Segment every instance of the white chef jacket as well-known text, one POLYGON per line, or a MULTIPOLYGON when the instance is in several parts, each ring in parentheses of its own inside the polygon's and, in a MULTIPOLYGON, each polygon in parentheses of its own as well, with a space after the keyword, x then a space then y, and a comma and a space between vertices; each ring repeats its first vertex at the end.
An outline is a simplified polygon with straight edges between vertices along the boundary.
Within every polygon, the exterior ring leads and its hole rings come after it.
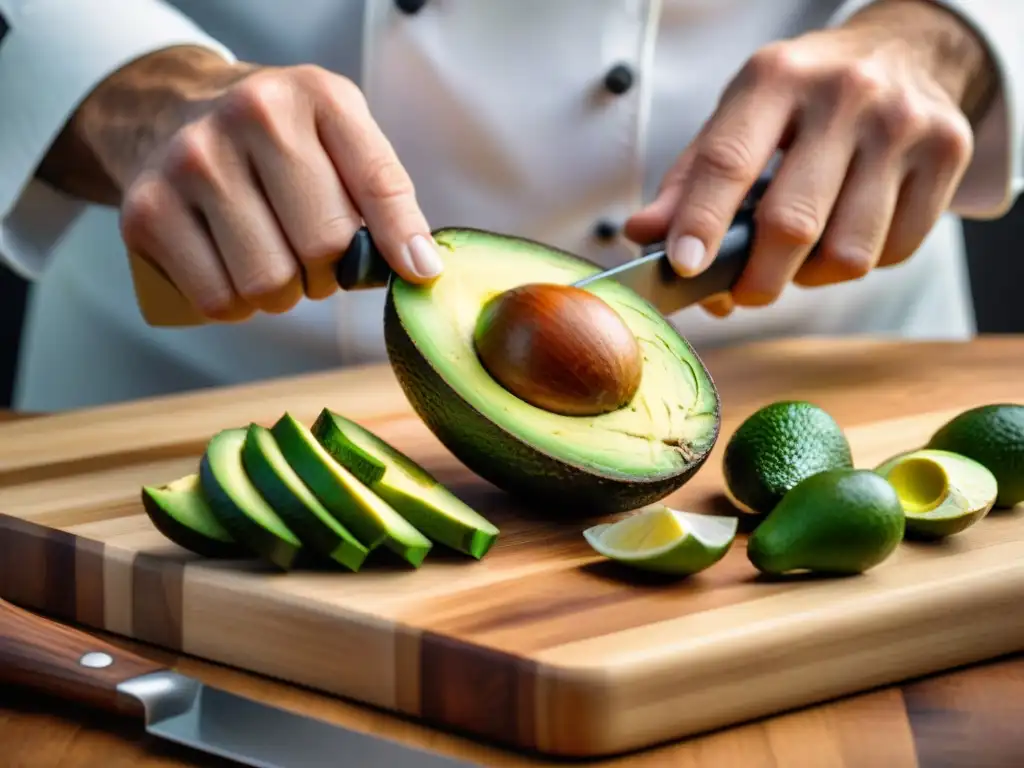
MULTIPOLYGON (((622 236, 599 237, 600 224, 616 226, 654 196, 659 180, 713 109, 723 87, 747 58, 763 44, 840 21, 869 0, 300 0, 0 0, 7 31, 0 43, 0 257, 35 283, 27 318, 15 406, 55 410, 387 359, 382 338, 383 291, 340 294, 322 302, 305 301, 285 315, 259 315, 244 323, 181 329, 148 327, 139 314, 117 222, 118 211, 67 199, 31 176, 63 122, 96 83, 135 57, 183 42, 210 47, 226 57, 277 65, 313 62, 356 80, 416 185, 419 201, 432 227, 467 225, 532 237, 609 266, 638 253, 622 236), (620 94, 605 88, 605 74, 621 63, 632 73, 632 86, 620 94)), ((1022 183, 1020 99, 1024 96, 1024 11, 1017 0, 942 0, 981 32, 1000 66, 1001 91, 976 138, 976 154, 952 207, 915 256, 899 267, 873 272, 862 280, 810 290, 791 285, 772 307, 739 309, 727 319, 712 318, 695 306, 671 318, 698 349, 779 335, 863 333, 962 339, 975 332, 958 216, 992 217, 1008 210, 1022 183)))

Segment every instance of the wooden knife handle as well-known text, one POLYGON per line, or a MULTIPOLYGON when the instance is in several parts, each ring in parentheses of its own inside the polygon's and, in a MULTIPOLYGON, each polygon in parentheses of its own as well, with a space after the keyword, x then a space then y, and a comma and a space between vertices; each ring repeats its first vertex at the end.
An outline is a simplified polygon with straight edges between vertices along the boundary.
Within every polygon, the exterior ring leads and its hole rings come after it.
MULTIPOLYGON (((137 303, 144 318, 149 325, 157 327, 186 327, 202 325, 211 322, 200 313, 180 291, 165 272, 138 253, 129 252, 128 256, 137 303)), ((357 231, 345 252, 335 264, 335 276, 341 288, 346 291, 361 290, 386 286, 391 273, 390 267, 376 248, 367 229, 364 227, 357 231)))
POLYGON ((96 639, 85 633, 36 615, 0 599, 0 686, 14 685, 26 687, 64 699, 118 713, 141 717, 145 714, 139 700, 118 693, 117 686, 122 682, 146 674, 166 670, 163 666, 96 639))

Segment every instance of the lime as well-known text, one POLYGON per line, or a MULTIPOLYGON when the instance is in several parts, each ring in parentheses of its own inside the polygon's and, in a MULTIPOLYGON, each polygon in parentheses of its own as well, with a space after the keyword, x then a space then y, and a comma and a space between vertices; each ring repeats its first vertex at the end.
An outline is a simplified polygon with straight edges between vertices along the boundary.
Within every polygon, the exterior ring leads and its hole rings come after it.
POLYGON ((979 462, 952 452, 932 449, 922 449, 892 457, 877 467, 875 471, 887 479, 899 495, 906 517, 906 534, 914 537, 939 538, 959 533, 984 518, 994 505, 998 492, 998 486, 994 474, 979 462))
POLYGON ((658 505, 638 512, 614 523, 599 524, 583 530, 583 535, 594 550, 606 557, 629 566, 654 572, 685 575, 706 569, 724 556, 734 540, 738 527, 738 519, 734 517, 715 516, 676 510, 663 505, 658 505))

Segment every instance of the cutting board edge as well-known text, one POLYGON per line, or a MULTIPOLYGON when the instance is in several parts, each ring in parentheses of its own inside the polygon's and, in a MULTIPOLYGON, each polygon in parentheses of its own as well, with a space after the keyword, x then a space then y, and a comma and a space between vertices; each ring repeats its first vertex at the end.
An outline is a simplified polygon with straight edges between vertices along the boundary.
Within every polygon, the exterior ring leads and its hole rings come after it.
MULTIPOLYGON (((884 657, 891 645, 867 641, 875 662, 869 676, 850 665, 857 653, 838 652, 835 646, 851 642, 848 631, 815 649, 818 659, 812 666, 813 685, 806 684, 811 657, 800 646, 780 655, 774 667, 737 682, 734 671, 736 657, 725 656, 698 671, 709 683, 695 691, 687 688, 687 672, 694 673, 693 662, 665 659, 656 665, 621 664, 618 668, 560 665, 536 656, 500 650, 382 617, 361 617, 359 631, 387 648, 359 662, 372 667, 365 675, 380 686, 361 684, 353 674, 328 679, 277 669, 251 646, 247 654, 261 661, 239 663, 244 651, 228 652, 215 643, 205 648, 187 640, 178 622, 158 613, 169 604, 188 599, 166 571, 185 568, 187 561, 144 558, 141 565, 132 561, 131 552, 0 514, 0 533, 6 551, 18 551, 27 564, 46 551, 41 579, 26 579, 22 593, 11 595, 11 571, 0 582, 3 597, 34 611, 165 649, 404 714, 446 730, 554 756, 599 757, 615 755, 964 664, 998 656, 1024 647, 1024 621, 1007 609, 1024 584, 1024 564, 1009 567, 1011 575, 998 590, 969 586, 929 611, 902 614, 898 623, 875 629, 877 634, 901 632, 905 646, 899 659, 884 657), (117 621, 117 611, 96 610, 59 587, 61 579, 69 579, 81 596, 80 577, 95 570, 98 558, 103 569, 129 567, 133 576, 146 574, 147 588, 134 584, 132 599, 137 610, 141 591, 155 607, 145 621, 117 621), (783 696, 771 682, 777 678, 799 679, 802 672, 805 684, 783 696), (738 709, 722 708, 740 689, 745 703, 738 709), (919 652, 924 638, 940 649, 933 654, 919 652), (960 617, 956 625, 943 624, 951 613, 960 617), (152 589, 168 590, 157 598, 152 589)), ((199 577, 203 588, 221 592, 220 601, 229 604, 238 598, 238 579, 221 584, 199 577)), ((288 595, 275 608, 284 613, 312 598, 288 595)), ((352 612, 341 608, 332 621, 354 631, 341 617, 352 612)), ((329 630, 314 642, 329 645, 329 630)))

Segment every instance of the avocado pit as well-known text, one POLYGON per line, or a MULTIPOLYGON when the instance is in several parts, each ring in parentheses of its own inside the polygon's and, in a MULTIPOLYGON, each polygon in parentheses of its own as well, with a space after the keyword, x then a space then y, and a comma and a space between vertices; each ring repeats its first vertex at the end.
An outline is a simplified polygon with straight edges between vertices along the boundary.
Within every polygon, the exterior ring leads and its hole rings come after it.
POLYGON ((557 414, 572 416, 591 416, 611 412, 628 404, 637 392, 642 378, 643 358, 639 343, 630 328, 613 308, 598 296, 575 286, 544 283, 531 283, 509 289, 490 299, 483 307, 474 329, 474 346, 481 364, 494 379, 512 394, 535 406, 557 414))

